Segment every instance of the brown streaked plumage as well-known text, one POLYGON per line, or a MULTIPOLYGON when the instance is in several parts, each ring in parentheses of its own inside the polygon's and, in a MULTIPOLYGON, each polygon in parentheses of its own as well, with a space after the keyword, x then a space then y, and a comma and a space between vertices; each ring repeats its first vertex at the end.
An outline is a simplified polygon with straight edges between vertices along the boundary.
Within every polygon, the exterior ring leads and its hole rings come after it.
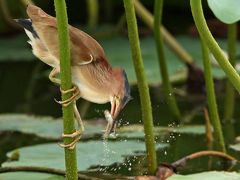
MULTIPOLYGON (((115 119, 121 110, 130 99, 130 90, 126 74, 122 68, 112 68, 108 62, 105 54, 103 48, 99 45, 97 41, 84 32, 69 25, 70 47, 71 59, 72 81, 74 85, 78 88, 81 97, 91 102, 100 103, 100 104, 110 102, 111 104, 111 116, 115 119)), ((45 63, 54 68, 50 75, 50 79, 54 80, 56 76, 60 71, 57 24, 55 18, 47 14, 41 9, 33 5, 29 5, 27 8, 27 13, 30 19, 20 19, 16 20, 19 24, 23 26, 30 39, 29 43, 31 44, 33 50, 33 54, 45 63)), ((60 83, 60 79, 53 82, 57 82, 60 83)))

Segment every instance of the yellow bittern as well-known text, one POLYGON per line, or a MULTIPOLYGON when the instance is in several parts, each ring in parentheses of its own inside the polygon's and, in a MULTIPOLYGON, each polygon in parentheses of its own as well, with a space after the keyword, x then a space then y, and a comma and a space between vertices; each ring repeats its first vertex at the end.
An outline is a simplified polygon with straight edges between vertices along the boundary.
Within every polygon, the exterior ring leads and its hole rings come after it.
MULTIPOLYGON (((63 134, 63 137, 69 137, 74 138, 73 142, 62 147, 74 148, 77 141, 79 140, 84 128, 81 118, 76 106, 76 100, 80 97, 91 102, 101 104, 109 102, 111 103, 111 110, 109 114, 108 110, 104 112, 108 123, 105 133, 107 135, 114 129, 116 120, 115 120, 119 113, 131 98, 130 93, 130 89, 127 77, 125 71, 120 68, 112 68, 108 62, 105 54, 103 48, 99 45, 97 41, 84 32, 69 25, 70 48, 71 58, 71 62, 72 82, 75 88, 65 91, 61 90, 62 93, 66 93, 73 92, 73 96, 65 101, 59 101, 60 104, 66 106, 73 102, 74 106, 75 117, 77 121, 80 129, 72 134, 63 134)), ((30 40, 27 42, 32 46, 33 54, 45 63, 54 68, 49 75, 49 79, 54 82, 59 84, 62 82, 56 77, 60 72, 59 48, 57 23, 55 18, 47 14, 40 8, 30 4, 27 8, 27 13, 30 19, 18 19, 16 20, 24 29, 30 40)))

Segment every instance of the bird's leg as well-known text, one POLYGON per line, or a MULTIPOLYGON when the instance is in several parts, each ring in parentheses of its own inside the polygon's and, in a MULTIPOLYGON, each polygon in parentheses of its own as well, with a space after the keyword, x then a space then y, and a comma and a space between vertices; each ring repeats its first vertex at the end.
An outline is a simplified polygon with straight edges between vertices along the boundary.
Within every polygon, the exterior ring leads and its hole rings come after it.
POLYGON ((67 144, 60 144, 60 146, 66 148, 70 149, 74 149, 76 145, 76 143, 80 140, 81 136, 82 135, 84 131, 84 127, 81 117, 79 113, 76 105, 76 101, 74 101, 74 110, 75 120, 77 121, 78 127, 78 131, 77 129, 74 133, 70 134, 62 134, 62 137, 65 138, 74 138, 74 139, 71 143, 67 144))
POLYGON ((108 137, 111 133, 112 132, 114 132, 115 134, 116 124, 109 111, 107 110, 105 110, 104 113, 106 119, 108 123, 105 130, 104 137, 104 138, 108 137))
POLYGON ((57 101, 55 98, 55 101, 65 107, 67 106, 74 101, 76 101, 76 99, 78 99, 80 95, 80 93, 79 89, 75 86, 72 88, 67 90, 63 90, 60 88, 61 93, 64 94, 68 93, 73 92, 73 95, 68 99, 61 101, 57 101))
POLYGON ((52 82, 60 85, 61 84, 61 80, 57 78, 56 79, 56 75, 60 72, 55 68, 53 68, 49 75, 50 82, 51 80, 52 82))

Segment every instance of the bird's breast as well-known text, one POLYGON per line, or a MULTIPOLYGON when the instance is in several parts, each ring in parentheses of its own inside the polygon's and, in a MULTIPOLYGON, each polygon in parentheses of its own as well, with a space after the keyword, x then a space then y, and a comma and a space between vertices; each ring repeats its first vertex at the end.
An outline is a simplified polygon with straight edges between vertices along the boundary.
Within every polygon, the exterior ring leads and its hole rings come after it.
POLYGON ((81 97, 82 98, 91 102, 95 103, 102 104, 106 103, 110 101, 111 91, 111 90, 106 87, 107 82, 102 81, 97 73, 97 72, 92 71, 92 69, 87 67, 89 65, 85 65, 81 66, 78 66, 72 67, 72 80, 75 85, 79 88, 81 97))

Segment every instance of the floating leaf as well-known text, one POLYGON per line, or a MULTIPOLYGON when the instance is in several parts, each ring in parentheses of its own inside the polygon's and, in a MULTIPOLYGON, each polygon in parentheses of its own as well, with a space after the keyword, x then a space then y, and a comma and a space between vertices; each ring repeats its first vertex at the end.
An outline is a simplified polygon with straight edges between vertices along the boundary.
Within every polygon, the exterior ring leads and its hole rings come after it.
POLYGON ((168 178, 168 180, 199 180, 201 179, 206 180, 204 179, 213 180, 239 180, 240 178, 240 174, 235 172, 231 172, 217 171, 211 171, 207 172, 204 172, 195 174, 185 175, 174 175, 168 178))
MULTIPOLYGON (((62 119, 54 119, 50 117, 39 117, 20 114, 6 114, 4 115, 0 115, 0 131, 17 131, 23 133, 30 134, 34 134, 42 138, 59 140, 62 133, 62 119)), ((174 132, 175 133, 205 134, 205 127, 202 125, 185 125, 178 127, 154 127, 155 135, 160 135, 164 133, 174 132)), ((144 138, 144 130, 142 125, 138 124, 132 124, 134 125, 122 126, 121 128, 117 129, 117 133, 119 137, 135 138, 144 138)), ((85 129, 83 138, 88 137, 92 137, 95 135, 102 135, 105 128, 106 122, 105 120, 100 120, 96 121, 84 121, 85 129)))
POLYGON ((32 179, 41 180, 62 180, 66 179, 62 176, 55 175, 51 174, 44 173, 28 172, 10 172, 8 173, 1 173, 0 175, 0 179, 9 180, 34 180, 32 179))
POLYGON ((216 17, 223 22, 229 24, 236 22, 239 20, 240 20, 240 10, 239 12, 240 1, 238 0, 208 0, 208 4, 210 8, 213 12, 216 17))
MULTIPOLYGON (((203 125, 183 125, 185 126, 171 127, 154 127, 154 132, 155 136, 159 136, 165 133, 170 133, 170 132, 174 133, 187 134, 193 134, 200 135, 205 133, 205 126, 203 125)), ((130 125, 121 127, 118 131, 118 136, 122 137, 133 138, 144 138, 144 127, 141 125, 140 124, 138 125, 134 124, 136 125, 130 125)))
MULTIPOLYGON (((100 165, 107 166, 117 162, 123 162, 124 156, 129 155, 134 155, 136 151, 139 152, 139 151, 144 152, 145 150, 145 146, 144 142, 127 141, 113 142, 91 141, 86 142, 82 142, 78 143, 77 147, 78 159, 78 170, 85 170, 89 168, 94 165, 100 165)), ((60 148, 56 143, 49 143, 40 145, 25 147, 19 149, 20 156, 19 161, 12 161, 3 163, 2 167, 17 166, 37 166, 53 168, 65 170, 64 163, 64 149, 60 148)), ((157 148, 163 148, 169 146, 166 144, 158 144, 157 148)), ((14 151, 7 154, 10 159, 14 151)))
MULTIPOLYGON (((4 115, 0 115, 0 131, 16 131, 28 134, 34 134, 40 137, 50 139, 59 139, 63 131, 62 128, 62 123, 63 123, 61 119, 54 119, 51 117, 39 117, 27 115, 19 114, 6 114, 4 115)), ((104 124, 98 123, 93 123, 86 121, 85 123, 84 121, 85 129, 84 136, 88 136, 98 134, 102 134, 102 130, 104 130, 105 126, 104 124)))

